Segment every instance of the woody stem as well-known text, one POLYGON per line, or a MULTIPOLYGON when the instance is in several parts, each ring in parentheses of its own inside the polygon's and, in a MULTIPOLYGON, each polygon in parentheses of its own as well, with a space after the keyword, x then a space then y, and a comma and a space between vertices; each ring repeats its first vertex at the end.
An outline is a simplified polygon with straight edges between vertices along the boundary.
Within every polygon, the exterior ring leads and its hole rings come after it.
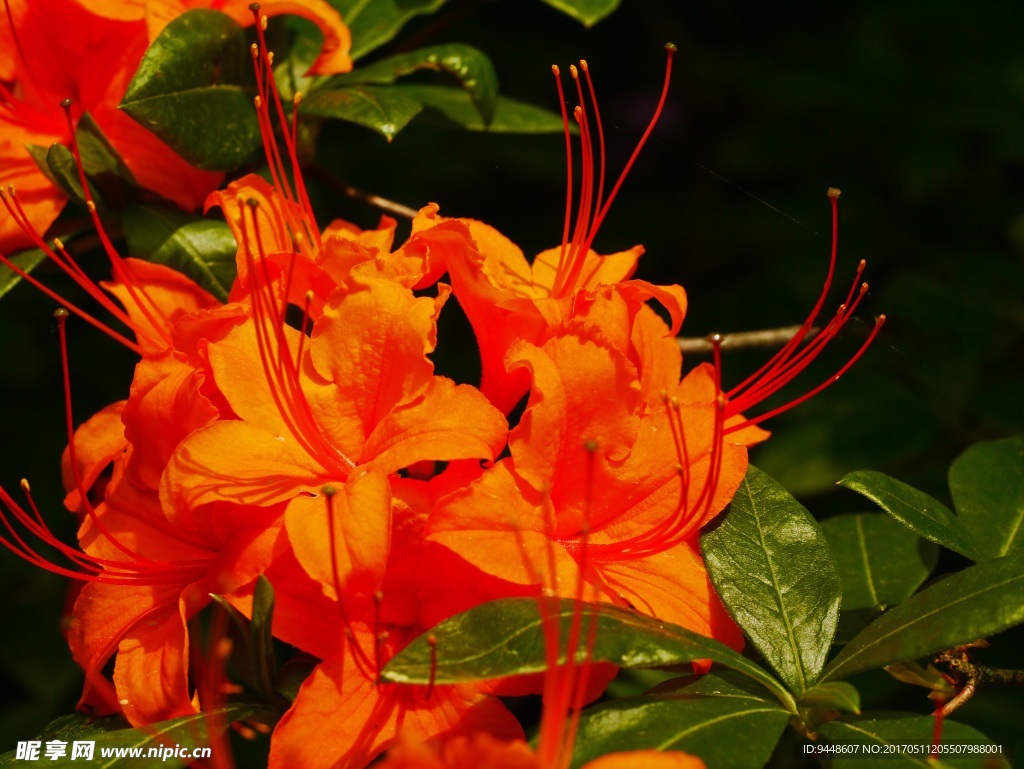
MULTIPOLYGON (((722 334, 721 347, 722 351, 755 348, 769 348, 783 346, 800 330, 801 326, 795 325, 778 328, 728 333, 722 334)), ((707 337, 680 337, 676 340, 683 354, 710 354, 713 350, 712 344, 707 337)), ((812 327, 808 332, 806 337, 808 341, 812 339, 822 330, 818 327, 812 327)))

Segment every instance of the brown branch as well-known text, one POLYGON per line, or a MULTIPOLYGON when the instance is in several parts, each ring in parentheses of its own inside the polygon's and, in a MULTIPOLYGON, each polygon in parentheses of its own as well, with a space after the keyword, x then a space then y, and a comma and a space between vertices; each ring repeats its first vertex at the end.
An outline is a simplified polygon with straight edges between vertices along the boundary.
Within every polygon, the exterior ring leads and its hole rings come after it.
MULTIPOLYGON (((767 347, 780 347, 785 344, 800 330, 801 326, 795 325, 780 328, 722 334, 721 347, 722 351, 767 347)), ((683 354, 710 354, 714 348, 707 337, 679 337, 677 342, 683 354)), ((821 331, 816 327, 811 327, 805 338, 806 342, 812 339, 821 331)))
POLYGON ((406 219, 414 219, 418 212, 417 210, 386 198, 361 190, 347 183, 319 165, 312 165, 309 170, 310 174, 320 179, 336 190, 352 198, 366 203, 384 211, 406 219))

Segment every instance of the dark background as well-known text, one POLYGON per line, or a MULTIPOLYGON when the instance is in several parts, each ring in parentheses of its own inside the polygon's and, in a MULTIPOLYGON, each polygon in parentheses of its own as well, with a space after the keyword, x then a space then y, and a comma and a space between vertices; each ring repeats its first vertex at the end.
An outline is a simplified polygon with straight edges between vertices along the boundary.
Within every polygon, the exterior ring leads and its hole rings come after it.
MULTIPOLYGON (((590 31, 539 2, 450 2, 434 17, 416 20, 381 55, 437 42, 467 42, 492 56, 504 95, 558 109, 549 66, 589 60, 604 120, 611 168, 616 174, 645 127, 661 86, 666 40, 679 46, 668 106, 595 243, 602 253, 641 243, 647 248, 637 277, 686 287, 690 303, 684 336, 799 324, 814 303, 827 267, 830 217, 825 188, 840 186, 840 265, 826 317, 834 310, 863 257, 872 289, 856 318, 806 377, 786 391, 795 398, 838 369, 856 350, 880 312, 890 319, 871 351, 834 388, 769 424, 774 437, 752 453, 752 461, 781 481, 817 515, 867 508, 858 496, 833 486, 847 471, 882 470, 948 501, 944 475, 951 461, 971 443, 1024 430, 1020 393, 1024 327, 1024 46, 1024 9, 1005 2, 799 3, 782 8, 747 2, 701 4, 630 2, 590 31)), ((497 226, 531 254, 558 242, 565 193, 562 137, 465 134, 414 123, 390 145, 364 129, 335 123, 320 134, 321 163, 360 188, 414 207, 436 200, 443 214, 476 217, 497 226)), ((0 483, 13 492, 26 475, 53 527, 71 538, 74 524, 60 505, 58 461, 66 439, 53 305, 26 286, 20 286, 0 302, 0 483)), ((74 706, 81 682, 58 630, 66 583, 0 555, 2 631, 0 637, 0 753, 74 706)), ((127 393, 133 357, 81 323, 70 334, 76 422, 127 393)), ((452 301, 442 319, 438 367, 472 382, 476 347, 452 301)), ((1021 711, 1020 693, 984 694, 962 716, 996 737, 1009 734, 1021 711)), ((318 201, 323 221, 338 215, 371 227, 378 213, 324 189, 318 201)), ((921 692, 904 687, 900 701, 881 678, 860 687, 870 704, 928 709, 921 692)), ((729 354, 725 366, 726 383, 739 381, 765 359, 763 351, 729 354)), ((939 568, 964 566, 947 556, 939 568)), ((47 270, 49 284, 68 290, 47 270)))

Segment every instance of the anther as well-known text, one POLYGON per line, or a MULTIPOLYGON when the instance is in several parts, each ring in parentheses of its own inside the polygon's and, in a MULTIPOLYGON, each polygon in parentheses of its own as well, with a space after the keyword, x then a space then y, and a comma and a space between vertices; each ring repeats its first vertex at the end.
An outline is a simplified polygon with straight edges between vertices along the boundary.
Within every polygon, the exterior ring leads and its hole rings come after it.
POLYGON ((329 498, 334 496, 337 491, 332 485, 326 485, 321 488, 321 492, 324 496, 329 498))
POLYGON ((555 77, 560 77, 560 68, 556 65, 551 65, 551 70, 555 77))
POLYGON ((664 47, 666 51, 674 53, 678 50, 677 46, 671 42, 667 42, 664 47))
POLYGON ((580 67, 585 73, 589 72, 589 67, 587 61, 584 59, 579 60, 580 67))
POLYGON ((570 65, 569 69, 572 79, 578 79, 579 75, 578 71, 575 65, 570 65))
POLYGON ((53 238, 53 246, 55 250, 62 251, 64 250, 64 244, 60 238, 53 238))
POLYGON ((723 340, 723 336, 718 333, 713 333, 706 338, 708 342, 713 345, 718 344, 722 344, 723 340))
POLYGON ((595 439, 589 439, 584 442, 583 446, 586 451, 592 454, 597 452, 599 448, 599 442, 595 439))
POLYGON ((261 30, 266 31, 268 24, 268 17, 264 16, 262 16, 260 22, 261 30))
POLYGON ((61 108, 65 110, 70 110, 73 103, 70 98, 64 98, 60 103, 61 108))
MULTIPOLYGON (((272 67, 274 58, 274 51, 267 51, 267 58, 268 62, 272 67)), ((267 24, 265 23, 266 17, 264 17, 264 21, 263 26, 265 30, 267 24)))
POLYGON ((261 96, 258 95, 254 97, 254 106, 256 110, 262 109, 263 101, 261 96))
POLYGON ((251 54, 254 58, 258 58, 259 52, 258 43, 252 43, 250 47, 251 54))
POLYGON ((67 318, 69 314, 67 310, 63 307, 55 310, 54 313, 54 318, 59 321, 63 320, 67 318))
POLYGON ((248 7, 250 11, 257 12, 261 9, 261 5, 257 2, 252 2, 248 7))
POLYGON ((297 91, 293 97, 293 106, 298 107, 302 100, 303 96, 301 92, 297 91))
POLYGON ((254 209, 259 207, 259 203, 258 199, 254 198, 248 198, 245 202, 249 207, 254 209))
POLYGON ((828 197, 833 199, 837 199, 841 196, 841 191, 839 188, 829 187, 826 193, 828 197))
POLYGON ((25 493, 31 493, 31 488, 29 482, 26 478, 22 478, 20 482, 20 486, 25 493))
POLYGON ((574 108, 573 113, 575 120, 579 123, 582 121, 583 111, 581 106, 578 105, 574 108))
POLYGON ((86 203, 86 208, 90 214, 94 214, 96 211, 96 206, 93 200, 87 200, 86 203))

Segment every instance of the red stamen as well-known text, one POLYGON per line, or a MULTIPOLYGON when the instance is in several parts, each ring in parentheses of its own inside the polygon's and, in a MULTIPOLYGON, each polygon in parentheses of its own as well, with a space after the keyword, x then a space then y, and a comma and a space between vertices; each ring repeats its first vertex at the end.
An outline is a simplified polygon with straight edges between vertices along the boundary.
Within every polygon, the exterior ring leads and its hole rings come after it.
MULTIPOLYGON (((60 103, 64 111, 70 139, 70 145, 86 200, 87 207, 102 245, 111 263, 115 277, 124 284, 130 296, 147 320, 160 336, 164 346, 172 348, 173 344, 168 328, 170 324, 162 314, 159 306, 147 293, 144 285, 137 281, 126 263, 114 247, 107 234, 97 211, 85 173, 77 143, 75 126, 71 116, 71 99, 66 99, 60 103)), ((139 331, 134 325, 129 324, 138 335, 139 331)))
POLYGON ((425 696, 425 700, 430 700, 434 690, 436 678, 437 664, 437 639, 435 635, 430 634, 427 639, 428 644, 430 648, 430 672, 428 685, 425 696))
POLYGON ((557 65, 552 65, 552 72, 555 78, 564 129, 566 148, 566 198, 561 248, 556 272, 556 276, 562 272, 568 248, 571 220, 573 180, 572 159, 572 150, 570 124, 567 115, 565 98, 560 77, 560 71, 557 65))
POLYGON ((570 68, 581 103, 576 118, 580 125, 583 172, 581 183, 581 192, 573 238, 569 241, 571 201, 571 143, 569 139, 569 126, 557 67, 552 68, 556 75, 566 134, 568 189, 562 248, 551 293, 552 297, 562 297, 580 288, 583 264, 600 227, 623 183, 651 134, 666 104, 673 59, 677 47, 668 43, 665 79, 660 97, 651 120, 608 196, 604 197, 605 155, 603 128, 589 69, 585 61, 581 60, 580 67, 584 72, 598 131, 598 142, 600 154, 600 170, 595 179, 593 139, 583 104, 585 100, 576 67, 570 68))
POLYGON ((368 672, 372 667, 369 659, 357 641, 344 603, 344 594, 341 587, 341 581, 338 566, 337 544, 335 534, 335 521, 334 498, 336 491, 332 486, 325 486, 321 490, 325 498, 329 531, 329 541, 333 587, 335 589, 338 607, 344 629, 344 636, 350 644, 357 669, 368 680, 376 680, 379 676, 379 667, 377 676, 372 676, 368 672))

